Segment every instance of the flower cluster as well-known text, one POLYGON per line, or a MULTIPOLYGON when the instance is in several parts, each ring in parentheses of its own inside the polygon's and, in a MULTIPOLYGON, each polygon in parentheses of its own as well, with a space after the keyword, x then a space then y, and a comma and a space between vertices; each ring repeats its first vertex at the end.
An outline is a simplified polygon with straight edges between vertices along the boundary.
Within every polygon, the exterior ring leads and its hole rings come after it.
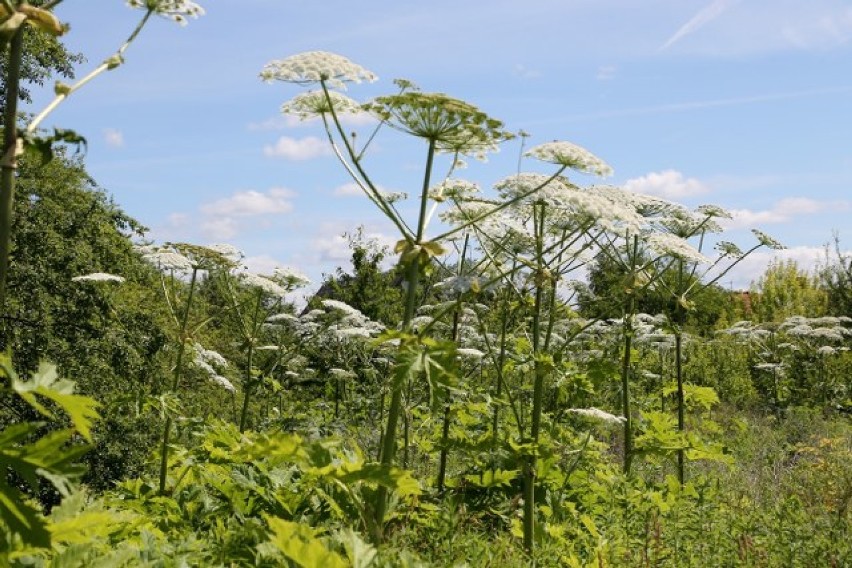
POLYGON ((568 410, 568 412, 594 419, 609 423, 620 424, 626 422, 626 418, 623 416, 617 416, 596 408, 594 407, 581 409, 577 408, 568 410))
POLYGON ((555 141, 536 146, 527 151, 525 155, 542 161, 564 166, 580 172, 595 175, 602 177, 607 177, 613 174, 612 168, 602 160, 587 150, 570 142, 560 141, 555 141))
POLYGON ((74 282, 111 282, 122 283, 126 280, 123 277, 111 274, 98 272, 100 273, 93 273, 85 275, 73 277, 71 280, 74 282))
POLYGON ((195 354, 192 363, 195 367, 205 372, 211 380, 233 394, 236 390, 234 385, 225 377, 218 372, 228 367, 228 363, 222 355, 215 351, 206 349, 196 342, 193 346, 195 354))
POLYGON ((267 277, 249 272, 239 272, 237 275, 243 284, 249 287, 255 288, 271 296, 282 299, 289 293, 289 290, 267 277))
POLYGON ((475 154, 496 150, 498 144, 514 136, 503 128, 503 123, 490 117, 474 106, 461 100, 453 98, 441 93, 426 93, 412 91, 395 95, 379 97, 364 105, 365 109, 371 112, 394 128, 418 137, 433 141, 438 150, 464 154, 475 154))
POLYGON ((304 85, 320 83, 324 83, 331 87, 345 89, 345 83, 350 82, 359 83, 363 81, 372 82, 377 80, 377 76, 370 71, 340 55, 323 51, 312 51, 294 55, 281 60, 276 60, 267 64, 259 74, 264 81, 270 82, 276 80, 304 85))
POLYGON ((169 18, 181 25, 186 25, 187 21, 187 17, 196 18, 205 14, 204 10, 198 3, 188 0, 127 0, 127 5, 132 8, 139 8, 149 10, 159 15, 169 18))
POLYGON ((300 120, 307 120, 331 113, 333 108, 334 114, 356 114, 362 111, 360 104, 349 97, 335 91, 329 91, 327 98, 325 92, 321 91, 311 91, 300 94, 282 105, 281 112, 284 114, 297 116, 300 120))

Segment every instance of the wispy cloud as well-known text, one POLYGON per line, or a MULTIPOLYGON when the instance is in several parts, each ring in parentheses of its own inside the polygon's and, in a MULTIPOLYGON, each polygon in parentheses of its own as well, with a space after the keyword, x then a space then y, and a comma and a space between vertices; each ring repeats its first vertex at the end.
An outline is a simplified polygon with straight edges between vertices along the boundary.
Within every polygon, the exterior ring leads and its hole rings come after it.
POLYGON ((647 194, 675 200, 702 194, 710 190, 701 182, 694 178, 687 178, 680 172, 672 169, 659 172, 655 172, 636 178, 630 179, 624 183, 624 188, 629 191, 647 194))
POLYGON ((536 69, 530 68, 522 64, 515 64, 513 71, 514 75, 523 79, 532 79, 540 77, 541 75, 540 71, 536 69))
POLYGON ((274 145, 266 145, 263 150, 265 156, 301 161, 332 154, 328 143, 315 136, 310 136, 298 139, 282 135, 274 145))
POLYGON ((684 38, 700 29, 719 17, 729 8, 741 0, 713 0, 711 3, 703 8, 681 27, 660 47, 660 51, 666 50, 684 38))
POLYGON ((280 215, 292 212, 294 207, 292 200, 297 194, 288 188, 272 188, 265 192, 250 190, 237 192, 230 196, 201 205, 199 209, 202 215, 200 223, 201 230, 205 237, 212 239, 223 240, 232 239, 247 229, 262 227, 268 224, 268 220, 263 218, 272 215, 280 215))
POLYGON ((257 215, 289 213, 293 208, 291 199, 297 195, 292 190, 280 187, 271 189, 265 192, 260 192, 253 190, 238 192, 229 197, 217 200, 201 206, 202 214, 212 215, 253 216, 257 215))
POLYGON ((734 218, 723 223, 727 228, 746 228, 757 227, 768 224, 776 224, 790 222, 802 216, 815 214, 830 209, 845 209, 849 208, 849 202, 842 201, 824 202, 805 197, 790 197, 779 200, 771 208, 763 210, 739 209, 729 210, 734 218))
POLYGON ((120 131, 112 128, 108 128, 103 130, 103 137, 105 142, 109 147, 116 148, 120 148, 124 147, 125 142, 123 133, 120 131))
POLYGON ((599 81, 608 81, 613 79, 616 75, 617 67, 613 65, 602 65, 597 70, 595 78, 599 81))
POLYGON ((614 118, 629 116, 639 116, 683 112, 713 108, 787 100, 792 100, 837 94, 852 93, 852 85, 832 87, 746 96, 683 102, 622 109, 607 110, 554 118, 540 121, 531 121, 525 124, 565 122, 614 118))
MULTIPOLYGON (((247 128, 250 131, 269 131, 282 130, 310 126, 321 125, 321 120, 318 118, 311 118, 303 120, 296 116, 290 115, 282 115, 271 117, 255 122, 248 123, 247 128)), ((339 119, 342 125, 353 127, 364 126, 375 126, 378 121, 374 116, 366 112, 359 112, 357 113, 346 113, 339 115, 339 119)))

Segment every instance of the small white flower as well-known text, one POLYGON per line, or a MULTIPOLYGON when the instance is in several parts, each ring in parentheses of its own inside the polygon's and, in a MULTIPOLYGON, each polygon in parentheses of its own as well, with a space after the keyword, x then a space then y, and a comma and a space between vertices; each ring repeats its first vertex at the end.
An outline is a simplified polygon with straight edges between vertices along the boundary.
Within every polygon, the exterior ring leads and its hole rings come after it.
POLYGON ((330 114, 333 108, 335 115, 348 114, 356 114, 362 112, 361 104, 347 96, 335 91, 330 91, 327 99, 324 92, 320 90, 303 93, 284 103, 281 108, 281 113, 296 116, 301 120, 309 120, 325 114, 330 114))
POLYGON ((356 374, 351 371, 338 368, 329 368, 329 374, 334 378, 343 380, 348 379, 355 378, 356 374))
POLYGON ((210 376, 211 380, 222 387, 226 390, 232 393, 236 392, 236 389, 232 383, 228 379, 223 376, 216 374, 210 376))
POLYGON ((269 323, 273 323, 286 322, 295 323, 299 321, 299 318, 292 314, 286 313, 281 313, 270 316, 266 321, 269 323))
POLYGON ((709 259, 692 246, 684 239, 669 233, 652 233, 646 237, 646 241, 649 247, 659 254, 671 255, 680 258, 689 262, 702 263, 710 263, 709 259))
POLYGON ((351 316, 364 317, 360 311, 344 302, 331 299, 326 299, 321 301, 323 307, 329 310, 335 310, 351 316))
POLYGON ((132 8, 138 8, 150 10, 157 14, 171 19, 181 25, 185 25, 187 21, 187 17, 197 18, 205 14, 204 10, 198 3, 188 0, 127 0, 127 5, 132 8))
POLYGON ((596 175, 602 177, 607 177, 613 174, 612 168, 602 160, 587 150, 570 142, 561 141, 555 141, 536 146, 527 151, 525 155, 547 162, 565 166, 584 173, 596 175))
POLYGON ((783 244, 761 231, 756 229, 752 229, 752 232, 758 240, 760 244, 774 250, 780 250, 785 248, 783 244))
POLYGON ((240 261, 244 257, 244 253, 234 246, 226 243, 216 244, 206 246, 206 248, 221 255, 230 261, 235 263, 240 261))
POLYGON ((185 256, 176 252, 165 250, 154 251, 143 255, 143 259, 161 270, 167 271, 186 272, 193 270, 194 266, 193 262, 185 256))
POLYGON ((458 348, 456 351, 460 358, 475 361, 481 360, 484 356, 483 352, 477 349, 469 348, 458 348))
POLYGON ((429 191, 429 197, 434 200, 440 202, 449 199, 461 200, 468 199, 480 193, 480 187, 475 183, 461 179, 456 179, 450 178, 433 187, 429 191))
POLYGON ((260 75, 263 80, 269 82, 276 80, 304 85, 318 83, 323 81, 332 87, 345 89, 345 82, 352 82, 359 83, 363 81, 374 82, 378 77, 373 73, 342 56, 333 53, 321 51, 312 51, 294 55, 281 60, 272 61, 265 66, 260 75))
POLYGON ((276 267, 273 271, 273 279, 280 282, 283 282, 292 287, 301 287, 311 284, 311 280, 306 275, 294 268, 290 267, 276 267))
POLYGON ((567 411, 576 414, 577 414, 609 423, 620 424, 626 422, 626 418, 622 416, 617 416, 593 407, 589 408, 581 409, 570 409, 567 411))
POLYGON ((250 272, 241 272, 237 275, 246 286, 258 288, 264 292, 279 298, 283 298, 288 294, 288 290, 278 284, 269 278, 250 272))
POLYGON ((123 277, 106 273, 92 273, 90 274, 74 277, 70 280, 74 282, 111 282, 122 283, 126 280, 123 277))

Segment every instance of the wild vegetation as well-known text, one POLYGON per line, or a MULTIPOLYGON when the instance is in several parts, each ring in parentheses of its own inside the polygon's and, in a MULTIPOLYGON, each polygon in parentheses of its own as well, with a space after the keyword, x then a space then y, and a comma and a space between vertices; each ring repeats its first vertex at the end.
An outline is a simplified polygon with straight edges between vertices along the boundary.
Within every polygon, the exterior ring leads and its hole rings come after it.
POLYGON ((340 92, 346 84, 377 80, 372 72, 339 55, 315 51, 272 61, 260 77, 310 88, 284 104, 283 112, 320 120, 341 166, 399 233, 395 250, 388 251, 359 232, 351 236, 352 270, 329 275, 304 310, 288 300, 310 282, 292 267, 259 276, 241 268, 242 253, 233 246, 144 242, 144 229, 108 198, 66 146, 86 142, 69 129, 46 134, 38 126, 50 111, 98 75, 123 62, 121 55, 154 14, 183 19, 203 13, 193 1, 130 1, 144 16, 126 44, 82 80, 56 88, 56 101, 34 117, 17 115, 22 86, 56 72, 68 76, 76 57, 55 40, 64 28, 49 11, 56 3, 0 2, 5 103, 0 264, 0 379, 0 564, 15 566, 754 566, 847 566, 852 564, 852 372, 849 264, 838 243, 817 275, 804 273, 793 263, 772 264, 746 297, 717 286, 726 273, 755 250, 782 246, 759 230, 742 248, 721 238, 724 208, 707 205, 696 209, 607 185, 579 186, 578 178, 612 174, 605 161, 569 141, 535 145, 467 102, 398 79, 394 93, 361 103, 340 92), (414 218, 406 218, 397 204, 405 196, 383 192, 367 165, 370 146, 384 135, 421 138, 424 164, 414 218), (465 159, 476 158, 520 137, 520 167, 489 189, 459 177, 465 159), (341 127, 341 114, 367 111, 379 119, 375 131, 353 138, 341 127))

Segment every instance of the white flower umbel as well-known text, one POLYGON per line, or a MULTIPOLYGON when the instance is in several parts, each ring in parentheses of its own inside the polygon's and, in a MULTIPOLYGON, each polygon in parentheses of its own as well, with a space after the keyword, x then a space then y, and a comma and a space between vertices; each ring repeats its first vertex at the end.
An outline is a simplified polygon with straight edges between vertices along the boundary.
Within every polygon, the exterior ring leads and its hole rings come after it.
POLYGON ((477 349, 469 348, 458 348, 456 352, 459 357, 466 360, 473 361, 477 361, 481 360, 484 356, 483 352, 477 349))
POLYGON ((218 368, 227 368, 228 364, 227 360, 222 355, 215 351, 206 349, 196 342, 193 346, 196 354, 196 361, 202 361, 215 366, 218 368))
POLYGON ((237 274, 245 286, 257 288, 274 297, 283 298, 287 295, 289 291, 269 278, 250 272, 241 272, 237 274))
POLYGON ((311 280, 303 273, 291 267, 276 267, 273 271, 272 275, 274 280, 283 284, 290 288, 297 288, 309 285, 311 284, 311 280))
POLYGON ((525 155, 542 161, 565 166, 580 172, 595 175, 602 177, 607 177, 613 174, 612 168, 605 162, 584 148, 569 142, 561 141, 555 141, 536 146, 527 151, 525 155))
POLYGON ((626 422, 626 418, 623 416, 617 416, 596 408, 592 406, 591 408, 577 409, 569 409, 568 412, 609 423, 620 424, 626 422))
POLYGON ((193 262, 185 256, 177 252, 166 250, 160 250, 143 255, 143 259, 163 271, 188 272, 192 271, 194 267, 193 262))
POLYGON ((231 393, 235 393, 236 389, 232 383, 228 379, 221 375, 214 374, 209 377, 212 381, 231 393))
POLYGON ((220 254, 228 260, 235 263, 240 261, 244 257, 244 253, 236 247, 231 244, 224 243, 209 245, 205 248, 220 254))
POLYGON ((195 2, 187 0, 127 0, 127 5, 132 8, 138 8, 150 10, 159 15, 169 18, 181 25, 186 25, 187 21, 187 17, 197 18, 205 14, 204 10, 200 5, 195 2))
POLYGON ((761 231, 756 229, 752 229, 752 233, 753 233, 760 243, 762 245, 773 250, 781 250, 786 247, 778 241, 761 231))
POLYGON ((304 85, 313 84, 324 82, 331 87, 345 89, 345 83, 350 82, 359 83, 363 81, 372 82, 377 80, 377 76, 370 71, 340 55, 323 51, 311 51, 298 54, 279 60, 272 61, 265 66, 260 75, 263 80, 269 82, 276 80, 304 85))
POLYGON ((475 196, 480 193, 480 188, 476 183, 461 179, 450 178, 433 187, 429 191, 429 197, 435 201, 441 202, 447 199, 463 200, 467 200, 475 196))
POLYGON ((334 310, 342 312, 346 315, 358 318, 366 318, 359 310, 341 301, 330 299, 326 299, 321 301, 322 306, 328 310, 334 310))
POLYGON ((301 120, 309 120, 332 112, 332 107, 336 115, 347 114, 356 114, 362 112, 360 103, 343 94, 330 90, 328 99, 325 93, 320 90, 300 94, 281 106, 282 114, 297 116, 301 120))
POLYGON ((295 323, 300 321, 298 317, 292 314, 288 313, 281 313, 270 316, 266 321, 269 323, 283 323, 281 322, 295 323))
POLYGON ((345 380, 348 379, 356 378, 357 375, 351 371, 338 368, 330 368, 328 374, 337 379, 345 380))
POLYGON ((106 273, 92 273, 90 274, 74 277, 70 280, 74 282, 111 282, 122 283, 126 280, 123 277, 106 273))
POLYGON ((685 240, 675 235, 668 233, 652 233, 646 237, 646 241, 650 248, 659 254, 675 256, 688 262, 703 263, 708 263, 711 261, 691 245, 685 240))

